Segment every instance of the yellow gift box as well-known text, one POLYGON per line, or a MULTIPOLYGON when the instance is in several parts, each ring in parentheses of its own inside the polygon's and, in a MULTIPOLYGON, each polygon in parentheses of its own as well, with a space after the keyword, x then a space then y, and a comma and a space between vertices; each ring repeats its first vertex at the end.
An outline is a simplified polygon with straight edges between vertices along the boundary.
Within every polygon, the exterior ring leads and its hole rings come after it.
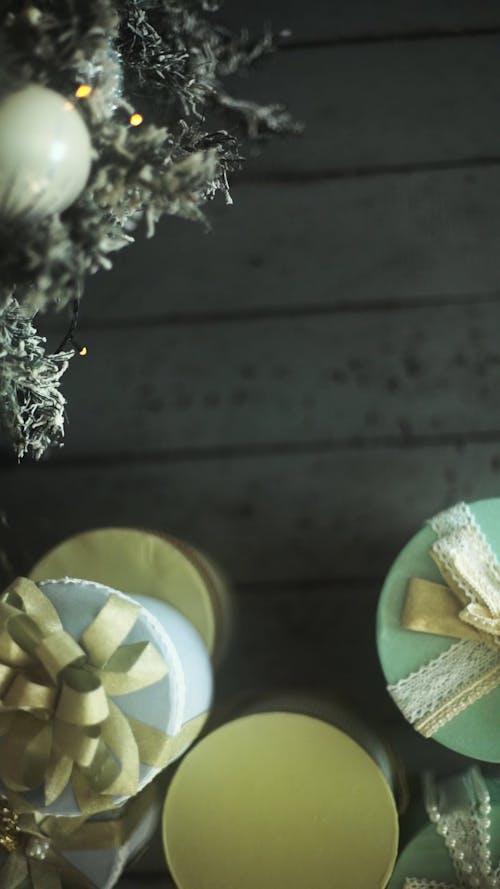
POLYGON ((202 740, 183 760, 168 790, 163 817, 163 837, 168 864, 178 889, 305 889, 382 889, 387 885, 397 853, 398 821, 394 797, 385 775, 369 754, 346 733, 324 721, 301 713, 265 712, 246 716, 224 725, 202 740))
POLYGON ((220 661, 231 631, 231 601, 228 582, 219 568, 205 555, 187 543, 161 533, 133 528, 101 528, 82 532, 60 543, 41 558, 31 570, 30 577, 36 581, 65 576, 79 577, 98 582, 130 594, 140 594, 161 600, 177 609, 200 633, 214 662, 220 661))

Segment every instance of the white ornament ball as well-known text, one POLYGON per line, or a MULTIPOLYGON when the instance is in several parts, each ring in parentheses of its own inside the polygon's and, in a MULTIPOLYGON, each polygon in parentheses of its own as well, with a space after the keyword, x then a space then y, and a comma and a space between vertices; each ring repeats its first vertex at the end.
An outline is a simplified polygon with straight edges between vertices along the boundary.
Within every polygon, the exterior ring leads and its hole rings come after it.
POLYGON ((62 211, 72 204, 84 189, 90 171, 92 152, 90 137, 86 125, 74 104, 63 96, 43 86, 30 85, 5 97, 0 103, 0 217, 10 220, 21 219, 36 220, 62 211))

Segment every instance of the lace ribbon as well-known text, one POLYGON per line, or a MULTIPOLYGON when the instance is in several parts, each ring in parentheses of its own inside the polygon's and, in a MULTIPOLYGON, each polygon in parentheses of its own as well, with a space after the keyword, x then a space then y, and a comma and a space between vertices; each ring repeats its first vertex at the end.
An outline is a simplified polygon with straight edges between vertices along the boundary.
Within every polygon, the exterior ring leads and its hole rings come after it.
POLYGON ((473 703, 500 684, 500 566, 468 506, 462 503, 434 517, 430 523, 438 538, 429 550, 447 586, 416 578, 409 581, 402 623, 408 629, 449 636, 461 639, 438 657, 387 689, 407 719, 427 738, 473 703))
POLYGON ((438 657, 394 685, 388 687, 390 694, 405 716, 424 737, 429 737, 467 707, 496 687, 500 682, 500 658, 498 654, 480 643, 462 641, 453 645, 438 657))
POLYGON ((436 563, 444 580, 465 607, 459 614, 460 619, 476 628, 479 632, 489 634, 485 640, 498 647, 500 643, 500 565, 491 549, 467 504, 461 503, 449 510, 436 516, 430 523, 438 538, 430 550, 430 554, 436 563))
POLYGON ((451 884, 447 884, 440 882, 410 878, 405 881, 403 889, 458 889, 451 884))
POLYGON ((402 889, 498 889, 500 885, 500 865, 493 869, 491 858, 490 816, 491 806, 488 790, 478 767, 473 767, 461 776, 451 778, 438 785, 430 775, 425 778, 425 797, 426 807, 429 818, 444 841, 457 878, 457 884, 446 884, 423 878, 408 877, 402 889))

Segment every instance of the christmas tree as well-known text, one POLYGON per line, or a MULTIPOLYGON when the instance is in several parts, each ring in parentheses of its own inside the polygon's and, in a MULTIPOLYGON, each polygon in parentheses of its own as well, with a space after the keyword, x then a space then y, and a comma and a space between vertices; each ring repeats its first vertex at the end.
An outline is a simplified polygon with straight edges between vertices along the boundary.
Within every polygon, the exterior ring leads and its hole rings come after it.
POLYGON ((245 32, 237 36, 210 19, 215 5, 207 0, 42 0, 36 5, 21 6, 17 0, 5 0, 0 17, 0 363, 1 421, 20 459, 27 452, 39 458, 49 446, 63 442, 65 401, 59 389, 61 376, 78 347, 73 336, 86 278, 99 269, 111 269, 111 255, 132 242, 134 229, 143 222, 152 237, 157 221, 165 214, 203 221, 203 205, 220 191, 230 203, 229 176, 242 164, 237 131, 243 128, 253 139, 266 132, 296 131, 297 126, 281 105, 262 105, 233 97, 223 86, 227 77, 247 68, 274 49, 275 41, 269 32, 253 42, 245 32), (74 313, 68 335, 55 354, 48 354, 32 323, 36 313, 62 309, 69 305, 74 313), (234 130, 207 130, 207 116, 212 110, 230 119, 234 130), (145 121, 144 107, 152 110, 145 121))

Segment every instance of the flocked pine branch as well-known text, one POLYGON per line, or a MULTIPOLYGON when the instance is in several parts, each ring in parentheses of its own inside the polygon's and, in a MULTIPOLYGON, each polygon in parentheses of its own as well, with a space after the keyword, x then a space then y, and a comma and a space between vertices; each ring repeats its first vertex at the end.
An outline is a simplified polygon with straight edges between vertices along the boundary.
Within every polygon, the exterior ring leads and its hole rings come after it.
POLYGON ((0 98, 32 83, 43 85, 72 99, 79 84, 89 84, 90 92, 79 107, 89 132, 94 157, 88 183, 78 199, 62 213, 33 221, 26 217, 0 224, 0 333, 2 348, 3 421, 19 455, 32 451, 38 457, 49 444, 62 438, 64 403, 58 385, 70 355, 45 356, 43 342, 27 318, 50 307, 63 308, 83 286, 89 274, 112 267, 112 255, 133 241, 133 230, 143 219, 149 236, 162 216, 171 215, 204 221, 204 204, 220 191, 230 203, 229 177, 242 164, 238 139, 225 129, 209 130, 206 117, 212 109, 243 122, 250 136, 297 129, 286 109, 279 105, 265 105, 233 97, 223 83, 228 77, 251 66, 275 48, 275 40, 269 32, 253 42, 245 31, 237 36, 212 21, 209 15, 217 5, 204 0, 31 0, 2 0, 0 15, 0 98), (140 98, 153 101, 151 120, 136 128, 130 127, 130 116, 140 98))
POLYGON ((60 390, 60 381, 74 352, 64 352, 48 355, 45 350, 45 339, 40 337, 29 319, 24 318, 17 303, 13 300, 2 314, 0 328, 0 398, 2 406, 2 423, 13 444, 19 459, 29 452, 38 460, 49 446, 60 443, 64 434, 65 400, 60 390))
POLYGON ((112 253, 133 241, 132 230, 145 217, 150 235, 153 231, 152 222, 167 214, 203 219, 203 204, 221 190, 229 201, 229 175, 242 164, 237 139, 225 130, 205 131, 203 124, 209 109, 218 108, 245 121, 249 135, 295 129, 288 112, 280 105, 264 105, 234 98, 222 87, 223 78, 251 64, 274 47, 270 34, 252 43, 246 34, 235 36, 206 17, 207 4, 178 0, 44 0, 21 8, 18 0, 5 0, 0 18, 0 84, 8 84, 8 91, 35 81, 72 97, 78 83, 89 82, 93 93, 79 106, 90 132, 95 158, 91 175, 84 193, 62 216, 0 228, 0 306, 11 293, 32 312, 51 306, 63 307, 91 273, 111 266, 112 253), (160 97, 157 120, 135 130, 128 125, 133 96, 139 91, 160 97), (179 175, 189 168, 190 176, 179 175))
POLYGON ((158 91, 163 106, 174 111, 177 104, 185 115, 203 118, 208 107, 219 107, 240 117, 252 139, 265 132, 295 132, 301 129, 283 105, 271 104, 260 107, 258 103, 251 103, 228 95, 222 84, 225 78, 250 67, 265 56, 276 50, 275 36, 267 29, 260 38, 252 40, 245 29, 238 35, 219 25, 214 25, 204 14, 208 8, 215 9, 217 5, 173 0, 159 0, 138 3, 134 0, 122 0, 122 6, 126 11, 120 31, 119 45, 127 64, 128 76, 132 89, 147 92, 158 91))

